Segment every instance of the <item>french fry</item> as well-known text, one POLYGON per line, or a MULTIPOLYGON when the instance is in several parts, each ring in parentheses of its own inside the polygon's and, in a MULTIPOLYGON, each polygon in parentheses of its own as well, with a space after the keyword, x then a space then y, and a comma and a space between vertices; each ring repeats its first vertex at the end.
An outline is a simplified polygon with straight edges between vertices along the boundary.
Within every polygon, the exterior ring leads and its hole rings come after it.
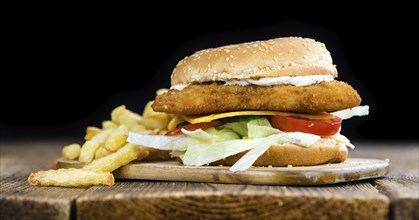
POLYGON ((118 124, 112 121, 108 120, 104 121, 102 123, 102 129, 106 130, 109 129, 116 129, 118 126, 118 124))
POLYGON ((131 131, 139 133, 144 133, 142 132, 146 131, 146 129, 144 125, 137 125, 133 127, 129 130, 131 131))
POLYGON ((95 160, 106 156, 112 153, 114 152, 109 151, 105 148, 104 147, 100 147, 95 153, 95 160))
POLYGON ((96 172, 88 170, 70 168, 68 169, 61 169, 55 170, 39 171, 35 173, 31 173, 28 179, 29 185, 48 186, 52 186, 75 187, 83 186, 100 185, 106 185, 110 186, 114 185, 114 177, 112 173, 108 172, 96 172))
POLYGON ((93 126, 88 126, 86 129, 86 134, 84 138, 86 141, 91 139, 96 135, 102 131, 101 129, 93 126))
POLYGON ((95 136, 90 140, 85 142, 82 147, 80 152, 79 161, 84 162, 90 162, 94 159, 95 153, 98 149, 104 145, 108 136, 112 133, 114 129, 108 129, 110 130, 105 130, 95 136))
POLYGON ((78 158, 80 154, 81 148, 79 144, 73 144, 65 146, 64 146, 62 150, 62 157, 68 160, 74 160, 78 158))
MULTIPOLYGON (((113 186, 115 179, 111 172, 135 160, 147 159, 152 151, 155 156, 155 160, 167 159, 170 155, 166 152, 158 153, 149 148, 128 143, 126 141, 129 131, 147 134, 163 134, 167 133, 167 127, 174 115, 165 113, 155 112, 151 107, 153 102, 149 102, 145 107, 142 116, 129 110, 123 105, 114 109, 111 114, 111 120, 103 121, 102 128, 92 126, 86 127, 85 142, 81 148, 79 144, 73 144, 63 147, 62 152, 63 158, 70 160, 78 159, 79 161, 89 163, 80 169, 73 169, 75 168, 41 171, 35 173, 31 173, 28 179, 29 184, 33 185, 48 186, 57 186, 72 187, 98 185, 106 185, 113 186)), ((159 95, 169 91, 168 89, 160 89, 155 93, 159 95)))
POLYGON ((130 129, 137 125, 142 121, 142 117, 136 113, 133 112, 127 109, 126 108, 124 105, 121 105, 113 110, 111 114, 112 121, 121 125, 125 125, 128 129, 130 129))
POLYGON ((148 156, 148 152, 145 148, 129 143, 128 143, 116 152, 101 158, 93 161, 89 164, 85 165, 82 169, 87 170, 98 172, 111 172, 122 166, 123 166, 134 160, 148 156))
POLYGON ((161 88, 156 91, 156 95, 160 95, 169 91, 169 89, 165 88, 161 88))
POLYGON ((126 126, 122 125, 120 126, 110 134, 105 143, 104 147, 109 151, 115 152, 127 143, 126 141, 128 137, 128 132, 129 132, 126 126))
POLYGON ((166 113, 156 112, 150 107, 153 103, 153 101, 149 101, 151 102, 148 102, 144 109, 143 114, 143 119, 142 123, 146 128, 151 130, 156 129, 166 129, 172 117, 168 114, 166 113))
POLYGON ((148 157, 149 155, 150 157, 150 150, 149 150, 150 148, 144 146, 140 146, 136 145, 141 148, 140 149, 138 156, 136 160, 142 160, 148 157))

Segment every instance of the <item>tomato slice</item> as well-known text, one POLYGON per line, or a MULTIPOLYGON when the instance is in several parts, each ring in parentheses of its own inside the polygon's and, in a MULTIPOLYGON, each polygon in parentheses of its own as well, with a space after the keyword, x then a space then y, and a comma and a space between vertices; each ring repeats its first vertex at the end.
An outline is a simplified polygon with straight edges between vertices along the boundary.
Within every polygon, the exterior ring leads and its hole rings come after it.
POLYGON ((341 126, 342 120, 341 118, 336 116, 332 119, 327 119, 317 120, 301 118, 285 116, 275 115, 271 117, 271 123, 273 127, 286 132, 294 132, 298 131, 300 132, 309 133, 321 136, 330 136, 336 134, 341 126))
POLYGON ((199 129, 204 129, 217 126, 224 124, 223 122, 219 121, 212 121, 210 122, 205 122, 193 124, 184 125, 184 126, 177 128, 167 133, 166 135, 169 136, 179 135, 182 134, 181 128, 189 131, 193 131, 199 129))

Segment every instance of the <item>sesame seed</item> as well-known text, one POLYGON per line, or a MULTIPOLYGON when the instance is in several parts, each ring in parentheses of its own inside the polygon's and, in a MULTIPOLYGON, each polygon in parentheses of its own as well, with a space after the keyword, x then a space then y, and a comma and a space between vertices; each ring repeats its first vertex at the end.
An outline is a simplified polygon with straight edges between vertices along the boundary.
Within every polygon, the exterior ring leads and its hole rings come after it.
POLYGON ((272 52, 273 48, 272 45, 271 47, 270 45, 269 48, 272 52))
POLYGON ((258 47, 258 44, 253 44, 254 49, 255 48, 258 47))
POLYGON ((234 56, 232 55, 229 56, 232 58, 234 58, 234 56))
POLYGON ((292 49, 288 51, 291 55, 294 51, 292 49))
POLYGON ((232 63, 230 63, 230 66, 233 67, 235 65, 232 63))
POLYGON ((231 59, 228 57, 227 56, 226 61, 229 61, 231 59))
POLYGON ((278 61, 277 57, 275 55, 273 59, 275 60, 273 61, 278 61))
POLYGON ((312 51, 312 48, 310 47, 308 47, 308 50, 312 51))
POLYGON ((211 64, 208 64, 208 68, 211 68, 211 64))
POLYGON ((252 51, 253 54, 257 53, 257 51, 252 51))
POLYGON ((246 53, 247 51, 248 50, 243 50, 243 53, 246 53))
POLYGON ((308 57, 305 55, 302 57, 305 59, 308 57))
POLYGON ((231 51, 228 49, 223 50, 227 53, 229 53, 231 51))

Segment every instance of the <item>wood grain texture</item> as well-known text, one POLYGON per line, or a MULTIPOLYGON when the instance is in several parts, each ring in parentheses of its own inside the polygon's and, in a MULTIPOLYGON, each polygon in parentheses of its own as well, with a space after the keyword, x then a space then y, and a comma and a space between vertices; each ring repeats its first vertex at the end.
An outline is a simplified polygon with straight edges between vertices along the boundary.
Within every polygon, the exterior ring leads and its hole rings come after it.
POLYGON ((377 143, 365 145, 361 144, 354 151, 350 152, 350 156, 361 156, 382 159, 390 159, 390 173, 384 178, 375 180, 373 184, 379 191, 391 199, 391 218, 407 220, 412 219, 419 219, 419 144, 417 143, 408 144, 394 143, 377 143))
POLYGON ((86 189, 47 187, 33 187, 28 185, 26 179, 30 172, 50 167, 52 161, 59 155, 62 146, 74 141, 62 141, 14 142, 2 142, 0 146, 0 209, 1 219, 100 219, 104 216, 108 219, 132 219, 136 217, 144 219, 188 219, 192 218, 205 219, 283 219, 287 218, 322 219, 388 219, 418 219, 417 208, 419 192, 418 178, 419 148, 417 143, 397 144, 385 143, 381 144, 355 143, 357 148, 350 151, 350 157, 358 157, 384 159, 390 159, 390 172, 387 177, 374 180, 328 186, 302 187, 226 184, 171 182, 139 181, 122 180, 113 187, 93 187, 86 189))
MULTIPOLYGON (((238 183, 251 184, 274 185, 320 185, 337 183, 381 177, 388 173, 388 168, 389 164, 386 161, 373 159, 361 159, 349 158, 346 162, 313 166, 281 167, 252 167, 243 172, 238 172, 234 173, 229 171, 230 166, 202 166, 200 167, 183 165, 176 160, 170 161, 147 162, 139 161, 133 162, 113 172, 116 178, 121 179, 155 180, 172 181, 202 182, 223 183, 238 183)), ((83 163, 75 160, 58 159, 57 164, 57 168, 77 168, 82 167, 83 163)))
POLYGON ((86 189, 75 188, 41 187, 30 186, 27 182, 27 175, 13 175, 6 177, 2 177, 0 184, 0 207, 2 218, 0 219, 69 219, 71 214, 72 203, 78 195, 86 189))
POLYGON ((412 177, 410 178, 393 178, 379 179, 375 181, 376 188, 381 192, 386 195, 392 200, 391 205, 392 215, 393 219, 397 219, 410 220, 419 219, 419 177, 412 177))
POLYGON ((0 209, 1 219, 71 219, 72 204, 77 196, 86 189, 74 188, 44 187, 31 186, 27 183, 28 173, 42 169, 49 169, 51 166, 51 162, 56 156, 60 154, 60 147, 67 143, 67 141, 56 141, 46 142, 30 142, 8 143, 6 148, 2 143, 1 147, 0 172, 0 209))
POLYGON ((106 187, 92 187, 77 199, 77 219, 101 219, 105 218, 112 219, 238 219, 303 219, 368 219, 372 216, 376 219, 387 219, 389 200, 368 183, 362 183, 323 187, 294 187, 217 184, 170 182, 131 182, 116 184, 111 193, 106 187))
POLYGON ((390 173, 386 176, 395 178, 414 177, 419 177, 419 143, 382 143, 355 143, 356 148, 353 150, 349 150, 349 157, 375 158, 376 159, 384 160, 388 159, 390 162, 390 173))

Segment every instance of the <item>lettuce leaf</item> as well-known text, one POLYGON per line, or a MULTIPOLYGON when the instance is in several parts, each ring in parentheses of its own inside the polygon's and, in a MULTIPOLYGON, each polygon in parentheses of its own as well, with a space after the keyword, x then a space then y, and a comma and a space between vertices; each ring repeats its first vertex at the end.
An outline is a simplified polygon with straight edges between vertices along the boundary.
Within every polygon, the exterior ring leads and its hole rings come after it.
POLYGON ((270 137, 268 138, 263 138, 248 140, 238 139, 240 140, 233 140, 215 143, 207 143, 189 144, 186 152, 182 159, 183 163, 186 165, 200 166, 223 159, 229 156, 231 156, 268 142, 272 145, 273 141, 269 141, 270 139, 274 139, 274 137, 270 137))
POLYGON ((319 136, 297 132, 291 132, 289 133, 275 134, 262 138, 241 140, 234 140, 210 143, 193 143, 188 144, 187 151, 183 156, 182 160, 185 165, 201 166, 213 162, 220 160, 247 150, 251 150, 234 165, 230 170, 235 171, 243 171, 250 167, 258 157, 262 154, 273 144, 292 143, 299 144, 303 146, 311 146, 317 142, 320 138, 319 136))
POLYGON ((248 152, 233 165, 229 170, 233 172, 242 171, 246 170, 265 152, 267 151, 272 144, 294 143, 307 146, 313 146, 316 142, 320 140, 320 137, 316 135, 312 135, 304 133, 298 132, 291 132, 289 133, 284 133, 280 134, 272 135, 268 137, 264 138, 264 142, 260 143, 248 152))
POLYGON ((206 130, 207 133, 215 135, 217 137, 218 141, 224 141, 231 140, 240 139, 240 136, 235 132, 232 129, 226 128, 217 129, 213 127, 206 130))
POLYGON ((359 106, 349 109, 342 110, 333 112, 330 114, 332 114, 339 117, 343 119, 343 120, 348 119, 354 116, 364 116, 369 114, 369 106, 365 105, 366 106, 359 106))
POLYGON ((265 126, 255 125, 248 123, 248 138, 251 139, 267 137, 274 134, 283 133, 279 130, 271 127, 265 126))
POLYGON ((193 130, 195 131, 190 131, 185 129, 181 129, 182 133, 194 139, 199 142, 208 143, 216 142, 218 138, 217 137, 216 135, 210 134, 206 132, 201 129, 193 130))
POLYGON ((223 125, 223 127, 228 128, 240 135, 242 137, 246 137, 248 133, 247 126, 247 122, 234 122, 232 123, 227 123, 223 125))
POLYGON ((343 135, 339 134, 341 133, 339 131, 338 133, 332 136, 329 136, 329 137, 334 139, 339 143, 343 144, 351 148, 352 149, 356 148, 355 147, 354 145, 350 143, 350 140, 343 135))
POLYGON ((184 135, 171 136, 157 135, 150 135, 140 134, 132 132, 129 132, 127 142, 139 145, 153 148, 163 150, 174 150, 185 151, 187 146, 187 143, 192 139, 184 135))
POLYGON ((261 117, 259 118, 254 119, 247 121, 243 121, 230 123, 226 123, 223 127, 229 128, 240 135, 241 136, 245 138, 250 138, 250 139, 266 137, 271 135, 274 134, 280 133, 281 132, 277 129, 272 128, 272 127, 269 121, 266 117, 261 117))

